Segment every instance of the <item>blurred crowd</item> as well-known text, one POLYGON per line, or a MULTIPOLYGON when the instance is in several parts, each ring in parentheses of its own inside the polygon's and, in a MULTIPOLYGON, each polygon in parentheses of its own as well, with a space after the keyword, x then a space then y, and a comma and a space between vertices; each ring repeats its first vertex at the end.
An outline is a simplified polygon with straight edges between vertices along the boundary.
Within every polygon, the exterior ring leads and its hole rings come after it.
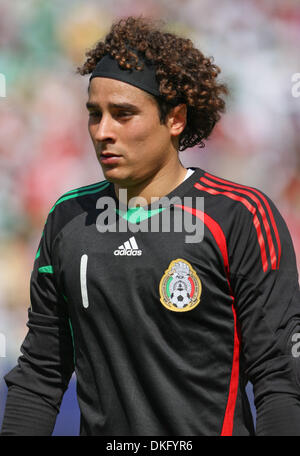
POLYGON ((68 190, 102 180, 103 176, 95 158, 92 144, 87 131, 87 113, 85 108, 88 76, 83 77, 75 73, 77 67, 83 63, 86 50, 94 45, 108 30, 112 21, 123 16, 141 14, 163 19, 170 31, 189 37, 204 54, 212 56, 222 71, 219 77, 229 86, 230 95, 227 101, 227 111, 203 149, 194 148, 181 153, 184 165, 198 166, 222 177, 259 188, 270 196, 284 216, 292 236, 300 269, 300 97, 294 96, 292 76, 300 72, 300 2, 296 0, 143 0, 90 0, 84 1, 52 0, 0 0, 0 71, 6 78, 6 97, 0 97, 0 331, 6 338, 6 358, 0 358, 0 376, 16 363, 21 343, 26 333, 27 310, 29 306, 29 281, 33 262, 47 214, 58 197, 68 190))

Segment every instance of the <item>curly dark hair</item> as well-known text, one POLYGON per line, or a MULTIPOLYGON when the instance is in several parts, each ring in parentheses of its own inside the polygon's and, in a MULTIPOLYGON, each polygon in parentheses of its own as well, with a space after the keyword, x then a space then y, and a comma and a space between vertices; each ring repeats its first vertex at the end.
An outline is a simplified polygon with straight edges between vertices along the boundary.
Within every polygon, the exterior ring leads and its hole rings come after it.
POLYGON ((84 75, 92 72, 98 62, 104 55, 109 54, 116 59, 121 67, 128 69, 134 68, 138 70, 142 68, 138 57, 134 51, 141 52, 145 59, 156 65, 156 75, 161 96, 155 97, 159 107, 161 123, 165 121, 166 116, 174 104, 187 103, 187 124, 179 139, 179 150, 181 151, 198 144, 200 148, 205 146, 203 140, 208 138, 221 115, 225 110, 225 102, 219 95, 229 93, 226 84, 217 83, 216 79, 221 70, 213 62, 213 57, 205 57, 200 50, 196 49, 191 40, 166 32, 162 31, 163 22, 143 17, 134 17, 130 16, 113 23, 110 31, 103 41, 99 41, 94 48, 86 52, 86 61, 76 72, 84 75))

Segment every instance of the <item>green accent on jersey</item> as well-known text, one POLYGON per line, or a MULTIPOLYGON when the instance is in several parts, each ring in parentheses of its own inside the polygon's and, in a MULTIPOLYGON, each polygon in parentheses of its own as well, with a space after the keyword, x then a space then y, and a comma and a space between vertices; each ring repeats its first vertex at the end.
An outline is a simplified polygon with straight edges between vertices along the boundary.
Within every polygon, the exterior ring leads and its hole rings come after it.
POLYGON ((166 290, 168 297, 170 297, 170 293, 169 286, 171 282, 173 279, 173 277, 170 277, 167 282, 166 286, 166 290))
MULTIPOLYGON (((71 333, 73 348, 73 357, 74 365, 76 364, 76 360, 75 347, 74 338, 74 334, 70 318, 68 319, 71 333)), ((64 297, 66 300, 65 296, 64 297)))
POLYGON ((53 272, 53 267, 50 265, 46 265, 48 266, 43 266, 38 269, 38 272, 43 273, 48 273, 53 274, 54 270, 53 272))
POLYGON ((109 182, 105 180, 97 183, 86 186, 71 190, 62 195, 62 197, 63 197, 70 194, 81 191, 85 191, 91 189, 97 188, 98 187, 102 187, 102 186, 107 184, 109 182))
POLYGON ((35 260, 39 258, 40 254, 40 252, 41 248, 39 248, 36 255, 35 260))
MULTIPOLYGON (((35 260, 39 258, 40 254, 41 247, 39 247, 39 248, 36 255, 35 260)), ((42 239, 44 235, 44 230, 41 237, 41 239, 42 239)))
POLYGON ((54 210, 57 205, 69 199, 90 194, 96 193, 101 191, 108 187, 110 184, 108 181, 106 184, 105 182, 102 186, 95 189, 81 192, 77 192, 72 194, 67 194, 59 199, 54 205, 50 211, 49 214, 54 210))
POLYGON ((152 210, 146 210, 142 207, 135 207, 133 208, 128 208, 127 212, 116 209, 116 212, 122 217, 126 220, 131 223, 138 223, 147 219, 161 212, 167 208, 160 208, 152 210))

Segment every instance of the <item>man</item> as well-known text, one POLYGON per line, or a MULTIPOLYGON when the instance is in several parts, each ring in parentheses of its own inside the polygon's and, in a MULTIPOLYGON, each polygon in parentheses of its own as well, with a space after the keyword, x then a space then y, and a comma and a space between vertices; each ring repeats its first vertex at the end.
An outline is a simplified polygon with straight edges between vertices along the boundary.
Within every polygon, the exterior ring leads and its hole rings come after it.
POLYGON ((89 131, 106 181, 68 192, 59 199, 50 211, 37 253, 31 281, 31 308, 29 312, 28 331, 17 366, 4 377, 9 389, 1 435, 51 435, 62 398, 74 369, 76 373, 78 400, 81 412, 80 435, 253 435, 254 427, 245 389, 248 379, 253 383, 257 416, 257 435, 300 435, 300 372, 296 341, 300 331, 299 289, 294 250, 286 225, 271 201, 260 191, 213 176, 198 168, 186 170, 179 161, 178 151, 202 142, 208 137, 225 107, 221 95, 226 93, 226 87, 215 80, 220 70, 187 40, 161 31, 144 19, 131 17, 114 24, 106 39, 86 54, 88 58, 79 73, 91 73, 87 106, 89 113, 89 131))

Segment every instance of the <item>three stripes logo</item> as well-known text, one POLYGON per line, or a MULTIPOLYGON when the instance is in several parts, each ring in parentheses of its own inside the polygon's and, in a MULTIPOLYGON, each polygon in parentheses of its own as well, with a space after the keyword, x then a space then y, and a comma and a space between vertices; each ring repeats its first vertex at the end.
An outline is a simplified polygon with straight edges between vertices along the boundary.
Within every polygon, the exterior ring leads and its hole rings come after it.
POLYGON ((136 241, 134 236, 131 236, 128 241, 124 242, 124 244, 120 245, 114 252, 115 257, 116 256, 141 256, 143 251, 139 249, 136 241))

